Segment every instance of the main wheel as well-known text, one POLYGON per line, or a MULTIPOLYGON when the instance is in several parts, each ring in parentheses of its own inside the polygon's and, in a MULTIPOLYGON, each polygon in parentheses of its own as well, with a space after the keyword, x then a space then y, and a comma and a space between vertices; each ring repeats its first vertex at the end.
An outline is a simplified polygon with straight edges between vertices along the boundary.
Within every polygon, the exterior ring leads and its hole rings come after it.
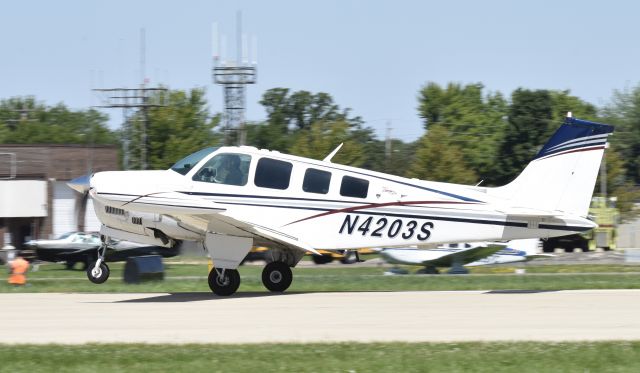
POLYGON ((98 268, 95 268, 95 263, 91 264, 87 269, 86 273, 89 280, 93 283, 97 284, 101 284, 105 282, 109 278, 110 270, 107 264, 103 262, 98 268))
POLYGON ((272 292, 283 292, 292 284, 292 272, 290 268, 286 263, 278 261, 274 261, 265 266, 262 273, 262 280, 265 287, 272 292))
POLYGON ((356 252, 351 250, 347 250, 344 254, 344 257, 339 261, 343 264, 352 264, 357 262, 357 257, 356 252))
POLYGON ((231 295, 235 293, 239 287, 240 283, 240 276, 238 271, 234 269, 224 269, 224 273, 221 277, 218 273, 219 270, 222 271, 222 269, 218 269, 214 267, 211 270, 208 277, 208 282, 209 286, 213 293, 220 296, 227 296, 231 295))

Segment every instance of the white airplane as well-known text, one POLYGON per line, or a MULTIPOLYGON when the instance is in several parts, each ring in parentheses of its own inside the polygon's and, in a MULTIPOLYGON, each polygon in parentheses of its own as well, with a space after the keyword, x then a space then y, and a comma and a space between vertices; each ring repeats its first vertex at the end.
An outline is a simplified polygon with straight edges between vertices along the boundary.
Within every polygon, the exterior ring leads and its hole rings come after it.
MULTIPOLYGON (((102 223, 101 232, 104 243, 113 238, 169 247, 181 240, 201 241, 215 265, 209 276, 209 287, 217 295, 231 295, 239 288, 240 278, 237 267, 253 246, 265 245, 273 248, 272 261, 263 269, 262 280, 267 289, 278 292, 286 290, 292 282, 292 270, 306 252, 317 254, 316 249, 341 250, 365 247, 431 247, 450 242, 505 241, 514 239, 555 237, 588 230, 596 226, 586 215, 608 136, 614 129, 610 126, 569 117, 517 178, 507 185, 495 188, 434 182, 407 178, 331 163, 339 147, 321 161, 248 147, 224 147, 203 149, 179 161, 168 170, 100 172, 92 175, 89 186, 81 181, 69 184, 76 190, 89 193, 94 200, 95 212, 102 223)), ((88 278, 97 284, 106 281, 109 271, 103 260, 103 245, 94 266, 88 269, 88 278)))
POLYGON ((537 258, 554 257, 550 254, 537 254, 538 239, 522 239, 520 240, 512 240, 506 243, 492 242, 460 243, 442 245, 435 249, 397 248, 383 249, 380 253, 385 261, 392 264, 419 265, 424 267, 418 273, 435 274, 439 273, 436 267, 450 267, 449 273, 455 274, 468 273, 467 269, 462 266, 477 266, 527 261, 537 258))

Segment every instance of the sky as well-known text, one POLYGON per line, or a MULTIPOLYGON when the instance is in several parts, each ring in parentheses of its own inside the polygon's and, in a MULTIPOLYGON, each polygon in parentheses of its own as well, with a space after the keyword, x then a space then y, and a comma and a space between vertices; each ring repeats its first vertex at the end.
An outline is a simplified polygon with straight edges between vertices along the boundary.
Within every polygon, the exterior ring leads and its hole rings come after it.
MULTIPOLYGON (((48 105, 63 103, 74 109, 84 109, 101 103, 91 88, 138 87, 142 79, 140 31, 144 27, 146 37, 145 72, 150 86, 165 85, 172 89, 206 88, 211 114, 223 111, 222 87, 212 84, 212 24, 216 21, 227 40, 227 58, 235 57, 236 13, 242 11, 243 32, 257 39, 258 83, 247 87, 247 121, 261 121, 267 114, 258 102, 265 91, 276 87, 329 93, 340 107, 349 107, 383 138, 388 122, 394 137, 409 141, 422 135, 423 127, 417 112, 419 89, 430 81, 445 85, 449 82, 484 84, 486 92, 500 91, 507 96, 516 88, 569 90, 575 95, 598 106, 607 105, 614 91, 636 86, 640 81, 639 2, 614 0, 602 1, 545 0, 527 1, 488 0, 480 1, 372 1, 327 0, 317 1, 216 1, 121 1, 23 0, 0 2, 0 99, 29 95, 48 105)), ((122 119, 122 111, 109 109, 110 125, 117 128, 122 119)))

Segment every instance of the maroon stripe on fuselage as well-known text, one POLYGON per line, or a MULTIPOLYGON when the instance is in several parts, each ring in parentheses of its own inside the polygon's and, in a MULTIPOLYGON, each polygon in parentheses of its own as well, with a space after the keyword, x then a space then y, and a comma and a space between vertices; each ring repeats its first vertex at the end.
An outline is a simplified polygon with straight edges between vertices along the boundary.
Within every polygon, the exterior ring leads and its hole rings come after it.
POLYGON ((334 214, 339 213, 345 213, 352 212, 360 210, 383 207, 394 206, 418 205, 425 204, 476 204, 478 203, 470 202, 446 201, 407 201, 405 202, 399 202, 377 203, 355 206, 342 209, 333 210, 308 217, 291 222, 285 225, 286 226, 300 222, 316 218, 334 214))

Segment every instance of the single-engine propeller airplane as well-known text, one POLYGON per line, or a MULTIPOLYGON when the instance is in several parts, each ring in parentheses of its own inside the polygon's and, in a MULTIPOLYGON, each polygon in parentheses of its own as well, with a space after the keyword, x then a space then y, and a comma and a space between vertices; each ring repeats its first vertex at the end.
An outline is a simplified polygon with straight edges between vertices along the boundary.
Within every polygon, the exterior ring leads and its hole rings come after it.
POLYGON ((209 286, 216 295, 234 294, 240 285, 239 264, 253 246, 264 245, 272 248, 272 259, 263 269, 262 282, 269 291, 282 292, 292 283, 292 270, 306 252, 317 254, 317 249, 340 250, 368 247, 432 247, 451 242, 496 241, 560 236, 592 229, 597 225, 587 218, 588 208, 608 136, 613 130, 612 126, 573 118, 569 116, 519 176, 509 184, 499 187, 470 186, 412 179, 331 163, 340 146, 321 161, 248 147, 224 147, 203 149, 179 161, 168 170, 100 172, 92 175, 89 186, 80 180, 69 185, 81 192, 89 192, 102 225, 100 232, 104 243, 98 250, 98 258, 87 272, 91 282, 102 283, 108 278, 109 270, 104 261, 105 244, 112 238, 168 247, 182 240, 202 241, 215 265, 209 275, 209 286))

